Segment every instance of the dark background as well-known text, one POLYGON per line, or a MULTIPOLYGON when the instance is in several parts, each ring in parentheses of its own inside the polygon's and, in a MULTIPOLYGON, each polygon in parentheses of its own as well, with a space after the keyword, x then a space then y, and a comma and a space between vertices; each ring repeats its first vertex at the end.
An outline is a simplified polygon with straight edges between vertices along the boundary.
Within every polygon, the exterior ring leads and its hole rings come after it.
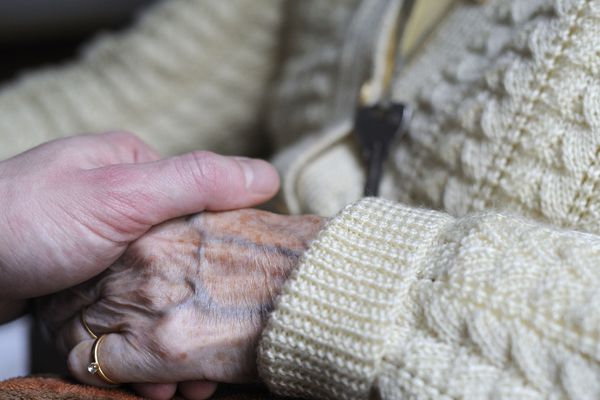
POLYGON ((144 7, 157 0, 0 0, 0 85, 12 80, 24 70, 30 70, 41 66, 58 64, 74 57, 80 47, 101 31, 117 31, 129 25, 144 7))

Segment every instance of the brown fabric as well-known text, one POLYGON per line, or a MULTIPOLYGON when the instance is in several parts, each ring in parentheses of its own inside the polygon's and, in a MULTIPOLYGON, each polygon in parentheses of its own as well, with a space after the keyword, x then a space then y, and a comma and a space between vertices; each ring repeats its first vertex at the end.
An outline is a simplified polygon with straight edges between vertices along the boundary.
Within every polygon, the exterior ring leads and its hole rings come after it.
MULTIPOLYGON (((29 377, 15 378, 0 382, 0 400, 21 400, 25 399, 44 400, 141 400, 143 399, 123 389, 107 389, 78 384, 68 380, 54 377, 41 377, 29 377)), ((263 388, 259 386, 222 385, 212 399, 219 400, 270 400, 280 398, 272 395, 263 388)))

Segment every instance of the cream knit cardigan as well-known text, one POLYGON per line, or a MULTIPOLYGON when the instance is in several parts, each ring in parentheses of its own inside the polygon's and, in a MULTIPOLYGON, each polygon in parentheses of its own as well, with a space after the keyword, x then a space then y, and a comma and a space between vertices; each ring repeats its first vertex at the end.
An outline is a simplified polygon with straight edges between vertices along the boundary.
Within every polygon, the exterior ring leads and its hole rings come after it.
POLYGON ((383 54, 397 0, 340 0, 291 2, 281 9, 276 1, 170 1, 149 12, 131 33, 97 44, 80 64, 29 78, 0 94, 0 131, 6 141, 25 143, 49 138, 69 130, 104 128, 104 119, 138 131, 148 140, 173 152, 199 145, 246 151, 247 127, 257 121, 261 100, 268 100, 267 117, 283 179, 280 207, 293 212, 337 213, 310 248, 281 295, 261 340, 258 358, 260 374, 274 392, 286 395, 338 399, 399 398, 600 399, 600 132, 600 0, 490 0, 482 4, 458 2, 394 81, 394 98, 413 104, 417 110, 407 135, 395 147, 384 178, 382 199, 364 199, 346 207, 360 197, 364 174, 350 130, 354 103, 361 83, 370 78, 367 101, 376 101, 381 91, 383 54), (288 20, 282 33, 286 51, 268 99, 263 98, 277 59, 277 36, 282 18, 288 20), (176 55, 181 53, 196 61, 178 72, 176 55), (128 47, 127 42, 145 29, 153 34, 128 47), (115 84, 119 72, 132 80, 115 84), (70 125, 54 122, 72 114, 70 125), (77 77, 77 86, 64 78, 77 77))

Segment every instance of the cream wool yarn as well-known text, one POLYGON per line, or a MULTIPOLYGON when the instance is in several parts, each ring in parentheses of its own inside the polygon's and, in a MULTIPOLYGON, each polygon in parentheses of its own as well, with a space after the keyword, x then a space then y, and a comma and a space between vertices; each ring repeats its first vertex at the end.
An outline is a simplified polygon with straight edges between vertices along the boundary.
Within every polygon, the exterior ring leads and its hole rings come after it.
MULTIPOLYGON (((600 131, 600 0, 491 0, 482 5, 458 2, 430 39, 395 81, 394 96, 417 106, 408 136, 395 147, 382 189, 385 196, 404 204, 374 199, 362 200, 336 215, 312 245, 279 299, 259 347, 260 374, 275 392, 291 396, 342 399, 600 399, 600 205, 598 153, 600 131)), ((365 178, 350 134, 351 112, 344 121, 331 120, 331 114, 312 111, 311 136, 278 156, 277 163, 284 177, 284 204, 293 212, 334 213, 359 195, 365 178)), ((290 109, 327 109, 334 100, 328 95, 293 97, 293 84, 317 87, 306 72, 315 64, 320 47, 326 60, 335 59, 322 44, 305 42, 306 71, 296 70, 297 81, 281 79, 283 98, 273 112, 275 125, 290 109)), ((298 117, 299 131, 307 120, 298 117)))
MULTIPOLYGON (((428 42, 395 81, 394 98, 415 105, 416 111, 408 136, 395 149, 381 190, 385 197, 410 204, 442 209, 456 215, 489 208, 504 209, 555 224, 598 232, 599 198, 593 194, 597 155, 599 94, 597 0, 588 2, 539 0, 515 1, 489 1, 483 6, 462 2, 451 11, 428 42)), ((354 141, 349 134, 337 133, 335 142, 323 138, 339 128, 339 123, 332 125, 325 115, 311 123, 312 143, 302 143, 305 149, 299 157, 293 147, 275 159, 284 178, 284 200, 290 211, 332 214, 360 196, 364 176, 354 141)), ((332 96, 322 95, 298 98, 290 96, 280 101, 272 113, 276 119, 294 109, 329 109, 332 96)), ((301 72, 288 76, 303 87, 312 87, 311 79, 301 80, 306 74, 301 72)), ((314 55, 318 51, 307 45, 305 53, 314 55)), ((352 114, 346 115, 346 126, 351 125, 352 114)), ((281 85, 290 85, 291 79, 284 78, 281 85)), ((320 80, 334 79, 324 75, 320 80)))
POLYGON ((600 255, 598 146, 600 130, 600 0, 487 0, 484 5, 458 1, 395 81, 394 97, 417 106, 408 134, 394 149, 382 190, 390 200, 366 199, 344 209, 345 205, 360 197, 364 172, 350 135, 352 104, 359 80, 370 75, 380 84, 381 43, 391 25, 386 15, 398 0, 338 0, 293 2, 280 10, 278 1, 170 1, 152 10, 131 32, 99 41, 79 63, 26 78, 0 93, 0 131, 3 137, 0 158, 57 135, 117 127, 132 129, 168 154, 196 147, 247 151, 254 137, 243 134, 256 123, 274 64, 281 18, 289 22, 285 43, 293 42, 270 93, 268 119, 278 152, 277 163, 283 175, 283 203, 293 212, 339 213, 319 235, 283 291, 262 338, 258 356, 260 374, 273 391, 286 395, 338 399, 455 399, 600 399, 600 255))
POLYGON ((333 220, 312 246, 282 295, 262 339, 259 358, 261 374, 273 390, 281 394, 314 398, 347 399, 368 399, 371 392, 383 399, 596 399, 600 397, 600 290, 600 270, 597 266, 600 255, 600 238, 595 235, 560 230, 515 217, 488 212, 455 219, 444 213, 408 207, 384 200, 366 199, 345 210, 333 220))
POLYGON ((264 140, 263 130, 259 129, 265 95, 276 64, 279 26, 282 16, 280 0, 247 1, 243 0, 214 1, 192 0, 172 0, 159 3, 146 12, 134 26, 125 32, 101 37, 86 48, 79 60, 61 67, 50 68, 29 74, 0 90, 0 160, 48 140, 73 134, 122 129, 134 132, 166 156, 196 149, 212 150, 226 153, 256 154, 264 140))

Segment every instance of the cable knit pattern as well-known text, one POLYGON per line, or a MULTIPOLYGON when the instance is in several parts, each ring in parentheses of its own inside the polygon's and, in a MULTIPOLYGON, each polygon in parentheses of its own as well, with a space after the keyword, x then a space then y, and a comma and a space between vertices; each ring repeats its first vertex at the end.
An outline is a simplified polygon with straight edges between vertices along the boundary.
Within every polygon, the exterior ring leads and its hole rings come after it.
POLYGON ((0 91, 0 135, 4 143, 0 147, 0 160, 47 140, 78 133, 122 129, 133 131, 167 155, 197 149, 208 149, 230 153, 252 153, 260 144, 258 126, 267 85, 274 71, 282 12, 279 0, 229 1, 172 0, 160 3, 145 13, 137 24, 125 33, 101 37, 88 47, 79 61, 61 68, 53 68, 28 75, 0 91))
POLYGON ((366 199, 347 209, 334 219, 311 248, 282 295, 261 343, 259 358, 261 371, 271 388, 282 394, 337 399, 368 398, 370 387, 384 399, 416 398, 455 399, 544 399, 548 398, 597 399, 600 395, 600 294, 597 289, 600 284, 600 237, 571 231, 563 231, 516 217, 492 213, 475 214, 456 220, 443 213, 412 208, 383 200, 366 199))
MULTIPOLYGON (((383 180, 382 194, 408 205, 368 198, 342 211, 317 238, 282 292, 259 345, 259 372, 273 391, 285 395, 338 399, 516 399, 600 399, 600 267, 600 124, 600 0, 490 0, 483 2, 458 2, 394 82, 394 98, 416 106, 408 135, 395 146, 383 180), (418 209, 415 205, 427 206, 441 211, 418 209)), ((82 131, 123 128, 132 130, 167 154, 199 147, 248 153, 255 139, 265 88, 274 69, 281 18, 287 18, 284 61, 270 98, 268 118, 277 149, 290 146, 277 158, 289 210, 332 214, 360 195, 365 175, 350 134, 354 110, 338 106, 353 102, 358 88, 347 86, 382 64, 380 40, 390 27, 388 12, 398 0, 306 1, 288 2, 284 13, 279 0, 229 1, 169 0, 151 9, 131 31, 97 40, 78 63, 28 76, 0 93, 0 159, 41 141, 82 131)))
POLYGON ((397 190, 410 193, 413 201, 444 209, 456 215, 492 207, 506 209, 555 224, 598 232, 600 198, 593 191, 599 171, 597 163, 600 128, 594 118, 598 111, 597 98, 600 86, 600 33, 597 1, 495 1, 481 15, 488 20, 477 31, 461 53, 446 62, 446 68, 420 91, 418 111, 412 124, 409 143, 396 155, 396 167, 405 186, 397 190))
MULTIPOLYGON (((600 18, 598 0, 490 0, 483 6, 465 1, 456 6, 395 82, 394 98, 414 104, 416 111, 407 137, 396 145, 384 178, 382 193, 385 197, 416 205, 424 205, 460 216, 472 211, 494 208, 508 210, 561 226, 599 232, 597 221, 600 216, 600 198, 596 189, 600 170, 597 164, 600 127, 598 123, 600 82, 600 18)), ((364 173, 357 162, 356 147, 351 137, 310 158, 294 176, 288 176, 286 167, 294 161, 284 156, 277 161, 283 175, 293 180, 294 194, 288 194, 287 203, 300 205, 291 209, 295 212, 322 212, 314 204, 328 203, 327 212, 341 208, 349 198, 357 199, 357 187, 363 187, 364 173), (343 182, 335 175, 339 165, 348 165, 343 182), (332 182, 337 182, 335 194, 327 190, 332 182)), ((272 111, 276 115, 289 115, 291 110, 303 110, 303 98, 297 98, 293 103, 282 103, 272 111)), ((315 57, 325 44, 313 43, 311 54, 315 57)), ((321 126, 324 137, 332 127, 325 124, 321 126)), ((346 119, 351 123, 353 117, 350 113, 346 119)))
MULTIPOLYGON (((409 206, 368 198, 340 213, 316 240, 282 294, 261 341, 259 359, 261 374, 273 390, 286 395, 338 399, 380 398, 385 399, 600 399, 600 270, 597 263, 600 258, 600 191, 600 0, 488 0, 484 6, 460 1, 395 82, 394 98, 415 104, 416 112, 407 136, 396 145, 383 182, 382 193, 409 206), (424 205, 448 212, 426 211, 410 205, 424 205)), ((340 127, 325 125, 309 159, 302 153, 294 163, 286 199, 298 212, 331 212, 357 193, 365 178, 351 137, 329 139, 340 127)), ((274 108, 275 114, 302 108, 302 97, 274 108)), ((283 170, 290 159, 280 158, 278 164, 283 170)), ((313 43, 313 58, 321 44, 313 43)))

